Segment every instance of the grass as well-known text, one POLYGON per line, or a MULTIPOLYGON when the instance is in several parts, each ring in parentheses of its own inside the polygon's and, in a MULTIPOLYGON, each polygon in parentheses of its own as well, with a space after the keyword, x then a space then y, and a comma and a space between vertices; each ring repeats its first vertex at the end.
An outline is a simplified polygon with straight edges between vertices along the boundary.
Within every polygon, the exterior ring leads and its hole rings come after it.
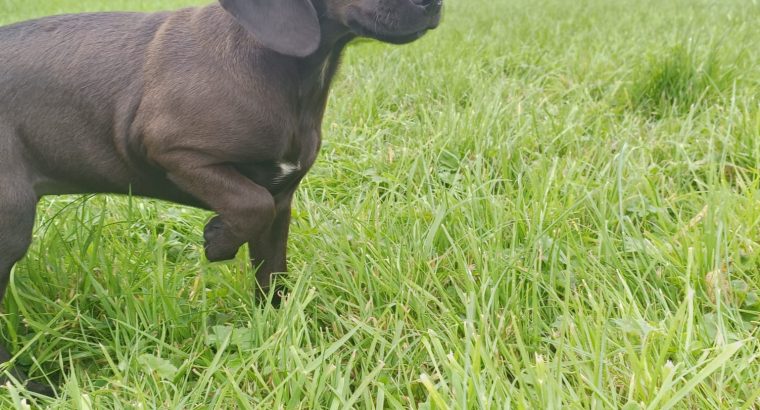
MULTIPOLYGON (((261 308, 252 301, 253 277, 242 251, 234 262, 212 265, 201 258, 201 232, 210 214, 165 203, 117 197, 49 198, 40 204, 34 247, 15 269, 2 320, 2 337, 35 376, 47 375, 61 384, 58 398, 36 402, 51 408, 241 408, 485 408, 760 409, 760 145, 760 2, 745 0, 583 0, 450 0, 444 26, 412 46, 396 47, 366 42, 350 46, 327 111, 323 152, 296 198, 290 247, 290 299, 282 309, 261 308)), ((194 1, 0 0, 0 23, 60 12, 112 9, 148 10, 180 7, 194 1)), ((31 396, 14 386, 0 392, 1 407, 21 407, 31 396)))

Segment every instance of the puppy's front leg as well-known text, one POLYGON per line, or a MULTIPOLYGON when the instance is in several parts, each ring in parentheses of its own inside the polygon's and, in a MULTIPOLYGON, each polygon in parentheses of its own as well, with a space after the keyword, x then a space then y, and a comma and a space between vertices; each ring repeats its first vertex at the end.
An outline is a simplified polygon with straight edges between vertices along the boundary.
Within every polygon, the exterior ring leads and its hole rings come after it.
MULTIPOLYGON (((286 272, 287 268, 286 260, 287 244, 291 214, 291 206, 293 195, 293 190, 275 199, 276 205, 276 213, 274 221, 269 230, 262 235, 249 241, 249 249, 250 257, 253 268, 256 272, 257 281, 260 288, 260 296, 266 297, 271 287, 272 274, 286 272)), ((281 297, 278 293, 273 294, 272 303, 275 307, 279 306, 281 297)))
POLYGON ((167 171, 168 177, 177 187, 189 194, 218 214, 207 225, 204 232, 206 257, 211 261, 220 261, 234 258, 239 248, 253 238, 259 238, 270 230, 275 218, 275 200, 267 189, 258 185, 240 173, 232 166, 225 164, 204 164, 203 159, 179 156, 179 158, 164 160, 163 165, 167 171))

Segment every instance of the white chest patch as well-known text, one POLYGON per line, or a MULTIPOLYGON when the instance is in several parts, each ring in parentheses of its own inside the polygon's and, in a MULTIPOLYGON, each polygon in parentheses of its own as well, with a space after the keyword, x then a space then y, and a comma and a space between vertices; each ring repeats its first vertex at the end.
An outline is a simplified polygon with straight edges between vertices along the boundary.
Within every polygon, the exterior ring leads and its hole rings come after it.
POLYGON ((288 178, 292 174, 301 170, 300 162, 296 163, 281 162, 277 164, 281 171, 275 177, 273 182, 278 183, 288 178))

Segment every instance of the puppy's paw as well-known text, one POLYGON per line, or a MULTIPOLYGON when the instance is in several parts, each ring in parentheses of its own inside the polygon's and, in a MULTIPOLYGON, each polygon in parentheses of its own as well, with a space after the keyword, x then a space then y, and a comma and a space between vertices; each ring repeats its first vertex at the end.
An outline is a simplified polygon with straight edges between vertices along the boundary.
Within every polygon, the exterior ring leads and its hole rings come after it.
POLYGON ((44 396, 49 397, 56 397, 55 391, 52 386, 45 384, 34 382, 29 380, 26 384, 26 389, 31 392, 44 396))
POLYGON ((276 285, 274 290, 270 295, 269 291, 259 289, 256 293, 256 300, 261 307, 265 306, 267 304, 271 305, 273 308, 278 309, 282 306, 283 301, 286 299, 289 292, 289 289, 284 286, 280 285, 276 285))
POLYGON ((286 299, 289 292, 289 289, 283 286, 277 286, 274 291, 272 297, 271 304, 275 309, 279 309, 282 304, 284 299, 286 299))
POLYGON ((233 238, 218 215, 209 221, 204 230, 204 238, 205 242, 204 247, 206 258, 212 262, 224 261, 234 259, 241 245, 238 241, 233 238))
MULTIPOLYGON (((12 366, 8 371, 13 377, 16 380, 23 384, 27 391, 39 395, 49 397, 55 397, 55 391, 53 387, 47 384, 28 380, 26 373, 12 366)), ((10 383, 9 378, 0 375, 0 385, 4 385, 10 383)))

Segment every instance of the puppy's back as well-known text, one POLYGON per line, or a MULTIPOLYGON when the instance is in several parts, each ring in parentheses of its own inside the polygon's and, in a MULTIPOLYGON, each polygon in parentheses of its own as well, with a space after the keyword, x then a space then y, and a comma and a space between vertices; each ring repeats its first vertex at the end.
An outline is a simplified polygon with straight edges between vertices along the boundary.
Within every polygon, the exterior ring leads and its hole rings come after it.
POLYGON ((146 50, 169 13, 91 13, 49 17, 0 27, 0 128, 13 131, 33 158, 38 172, 66 179, 84 180, 87 185, 99 185, 100 181, 86 181, 90 177, 76 174, 88 166, 100 177, 126 174, 114 144, 117 135, 128 133, 129 119, 139 103, 143 80, 142 75, 146 50))

